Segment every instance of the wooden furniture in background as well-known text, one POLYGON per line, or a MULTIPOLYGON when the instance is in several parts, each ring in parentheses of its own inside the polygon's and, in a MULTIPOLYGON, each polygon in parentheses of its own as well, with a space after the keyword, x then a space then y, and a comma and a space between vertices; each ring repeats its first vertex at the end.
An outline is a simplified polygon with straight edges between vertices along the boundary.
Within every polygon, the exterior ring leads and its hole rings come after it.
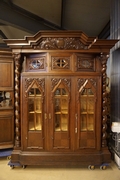
POLYGON ((14 65, 11 51, 10 50, 2 49, 0 51, 0 149, 13 148, 14 140, 14 65))

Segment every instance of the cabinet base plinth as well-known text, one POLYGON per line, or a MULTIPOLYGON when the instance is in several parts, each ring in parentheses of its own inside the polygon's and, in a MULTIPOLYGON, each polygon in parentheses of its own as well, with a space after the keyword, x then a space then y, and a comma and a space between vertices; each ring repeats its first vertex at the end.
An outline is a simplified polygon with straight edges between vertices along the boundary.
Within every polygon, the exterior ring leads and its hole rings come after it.
POLYGON ((108 150, 104 150, 99 152, 93 153, 74 153, 68 153, 48 152, 32 152, 15 150, 12 152, 11 159, 11 163, 18 163, 22 166, 33 165, 38 165, 42 167, 76 167, 93 165, 97 166, 105 163, 110 163, 111 161, 111 156, 109 151, 108 150))

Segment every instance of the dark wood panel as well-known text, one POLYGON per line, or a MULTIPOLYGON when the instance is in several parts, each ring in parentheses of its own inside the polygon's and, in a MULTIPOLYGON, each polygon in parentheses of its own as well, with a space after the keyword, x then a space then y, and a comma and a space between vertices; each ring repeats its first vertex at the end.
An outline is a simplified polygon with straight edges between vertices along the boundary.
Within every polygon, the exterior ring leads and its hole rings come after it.
POLYGON ((8 115, 10 114, 6 115, 1 116, 0 114, 0 146, 4 145, 4 148, 6 145, 6 147, 11 144, 13 147, 14 135, 14 130, 13 126, 14 128, 13 114, 8 115))
POLYGON ((0 89, 13 89, 13 62, 11 61, 1 61, 0 59, 0 89))

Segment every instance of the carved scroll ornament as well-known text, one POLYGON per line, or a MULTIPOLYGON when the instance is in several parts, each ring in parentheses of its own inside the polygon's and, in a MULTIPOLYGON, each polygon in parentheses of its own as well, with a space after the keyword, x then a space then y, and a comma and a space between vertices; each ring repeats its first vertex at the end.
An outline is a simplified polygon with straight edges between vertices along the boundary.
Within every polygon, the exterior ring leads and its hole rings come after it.
POLYGON ((73 38, 75 37, 68 38, 64 38, 60 37, 62 38, 42 38, 40 42, 36 45, 33 45, 34 49, 39 48, 37 49, 42 49, 43 51, 43 49, 47 50, 56 49, 60 49, 73 50, 71 49, 75 50, 82 49, 87 49, 88 47, 81 42, 80 39, 81 38, 73 38))

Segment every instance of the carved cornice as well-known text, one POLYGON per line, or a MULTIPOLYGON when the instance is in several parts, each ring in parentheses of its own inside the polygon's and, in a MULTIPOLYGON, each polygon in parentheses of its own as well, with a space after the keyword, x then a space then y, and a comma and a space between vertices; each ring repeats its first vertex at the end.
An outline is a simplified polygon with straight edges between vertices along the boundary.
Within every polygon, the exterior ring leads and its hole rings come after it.
POLYGON ((83 51, 82 50, 87 52, 88 51, 94 52, 95 51, 99 53, 103 52, 109 53, 109 51, 115 44, 118 40, 103 40, 99 39, 96 37, 89 37, 84 33, 81 31, 39 31, 39 32, 34 35, 35 36, 25 36, 25 38, 23 39, 6 39, 4 40, 9 47, 15 52, 28 52, 28 49, 35 51, 35 49, 38 50, 56 50, 67 50, 67 51, 71 50, 75 50, 79 52, 83 51))

